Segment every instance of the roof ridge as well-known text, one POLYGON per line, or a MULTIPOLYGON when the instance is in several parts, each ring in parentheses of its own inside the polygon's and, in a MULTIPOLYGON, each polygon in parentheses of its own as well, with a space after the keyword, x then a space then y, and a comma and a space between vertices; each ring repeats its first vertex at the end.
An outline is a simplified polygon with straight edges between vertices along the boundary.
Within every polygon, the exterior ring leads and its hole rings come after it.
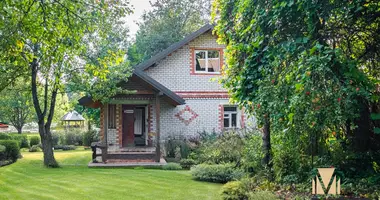
POLYGON ((169 46, 169 47, 162 51, 158 53, 149 59, 135 66, 135 69, 145 70, 154 64, 158 61, 164 58, 175 51, 180 48, 209 30, 214 28, 214 25, 210 24, 207 24, 205 25, 196 31, 188 35, 183 39, 169 46))

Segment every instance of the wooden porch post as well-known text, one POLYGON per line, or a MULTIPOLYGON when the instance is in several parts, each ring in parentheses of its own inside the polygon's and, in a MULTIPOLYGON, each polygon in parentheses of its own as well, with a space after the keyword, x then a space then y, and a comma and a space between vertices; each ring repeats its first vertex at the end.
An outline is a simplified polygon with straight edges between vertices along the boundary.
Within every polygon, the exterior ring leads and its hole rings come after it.
POLYGON ((160 98, 161 94, 160 93, 156 93, 155 98, 155 102, 156 120, 156 162, 160 162, 161 153, 160 150, 160 98))

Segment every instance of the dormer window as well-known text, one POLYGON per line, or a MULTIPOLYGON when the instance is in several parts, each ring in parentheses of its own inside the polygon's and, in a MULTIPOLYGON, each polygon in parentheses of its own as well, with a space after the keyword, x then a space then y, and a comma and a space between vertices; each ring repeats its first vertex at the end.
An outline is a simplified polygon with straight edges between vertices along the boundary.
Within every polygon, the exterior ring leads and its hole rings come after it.
POLYGON ((195 50, 195 54, 194 58, 195 58, 194 62, 195 66, 194 72, 197 73, 201 73, 218 74, 220 73, 221 63, 221 50, 203 50, 199 49, 201 50, 195 50))

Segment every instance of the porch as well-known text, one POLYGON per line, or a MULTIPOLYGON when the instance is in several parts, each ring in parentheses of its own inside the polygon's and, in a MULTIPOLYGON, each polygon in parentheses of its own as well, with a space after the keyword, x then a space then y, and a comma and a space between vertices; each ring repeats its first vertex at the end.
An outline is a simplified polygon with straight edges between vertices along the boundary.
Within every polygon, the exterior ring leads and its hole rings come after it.
POLYGON ((122 87, 127 91, 123 94, 120 94, 113 97, 108 103, 104 104, 92 100, 91 97, 85 97, 80 100, 80 104, 89 107, 93 107, 100 108, 100 127, 101 141, 93 146, 93 162, 89 163, 89 167, 104 166, 114 167, 119 166, 159 166, 167 163, 161 158, 160 135, 160 127, 161 103, 164 101, 173 106, 180 105, 184 103, 183 99, 146 75, 135 72, 128 82, 121 82, 122 87))

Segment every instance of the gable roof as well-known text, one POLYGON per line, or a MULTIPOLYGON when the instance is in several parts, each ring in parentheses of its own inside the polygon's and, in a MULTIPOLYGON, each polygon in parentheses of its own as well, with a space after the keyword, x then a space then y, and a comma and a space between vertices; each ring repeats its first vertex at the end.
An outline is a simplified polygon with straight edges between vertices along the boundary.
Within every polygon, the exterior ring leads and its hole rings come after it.
POLYGON ((170 46, 166 49, 159 53, 142 63, 138 64, 135 68, 135 69, 144 70, 148 68, 167 56, 180 48, 196 38, 210 30, 211 30, 215 27, 209 23, 198 30, 192 33, 187 36, 182 40, 170 46))
MULTIPOLYGON (((134 76, 142 80, 154 90, 163 94, 169 101, 171 103, 174 105, 181 105, 185 104, 185 100, 178 95, 161 84, 146 74, 146 73, 139 69, 135 69, 132 76, 134 76)), ((89 96, 85 96, 78 100, 78 101, 80 105, 88 107, 97 108, 101 106, 100 102, 96 102, 89 96)))
POLYGON ((64 115, 61 119, 63 121, 83 121, 85 120, 78 112, 74 110, 74 111, 69 112, 64 115))
POLYGON ((133 73, 135 75, 150 85, 155 89, 163 94, 168 97, 178 105, 182 105, 185 104, 185 100, 172 91, 167 88, 146 74, 146 73, 139 69, 135 69, 133 73))

